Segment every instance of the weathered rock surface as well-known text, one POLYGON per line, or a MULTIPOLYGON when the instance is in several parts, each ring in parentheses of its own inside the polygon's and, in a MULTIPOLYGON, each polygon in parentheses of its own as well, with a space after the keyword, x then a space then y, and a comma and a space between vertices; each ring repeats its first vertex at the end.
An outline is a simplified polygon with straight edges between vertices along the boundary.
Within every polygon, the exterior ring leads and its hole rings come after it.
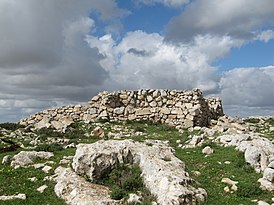
POLYGON ((76 153, 73 160, 72 166, 76 173, 82 176, 87 177, 91 180, 98 179, 104 174, 110 171, 120 163, 134 163, 139 165, 142 171, 141 175, 146 186, 154 196, 155 195, 159 204, 171 204, 196 205, 205 200, 206 196, 206 192, 202 188, 197 189, 191 186, 193 181, 185 170, 185 166, 184 163, 174 156, 173 150, 165 144, 161 142, 154 142, 153 146, 149 146, 144 143, 135 142, 131 140, 116 141, 111 140, 109 141, 99 141, 93 144, 79 144, 77 147, 76 153))
POLYGON ((45 159, 49 159, 49 158, 54 156, 54 154, 50 152, 46 152, 42 151, 41 152, 31 151, 21 151, 16 155, 12 157, 11 166, 17 168, 25 166, 32 164, 35 160, 45 159))
POLYGON ((107 187, 101 185, 93 184, 87 181, 82 177, 81 177, 69 168, 58 167, 54 172, 58 175, 55 179, 56 183, 54 190, 57 196, 65 200, 66 203, 70 205, 118 205, 123 203, 110 199, 109 190, 107 187))
POLYGON ((5 196, 7 195, 0 196, 0 201, 14 200, 17 199, 26 200, 26 195, 24 194, 16 194, 18 195, 5 196))
POLYGON ((203 155, 204 154, 209 155, 213 153, 214 151, 211 147, 207 146, 202 150, 203 155))

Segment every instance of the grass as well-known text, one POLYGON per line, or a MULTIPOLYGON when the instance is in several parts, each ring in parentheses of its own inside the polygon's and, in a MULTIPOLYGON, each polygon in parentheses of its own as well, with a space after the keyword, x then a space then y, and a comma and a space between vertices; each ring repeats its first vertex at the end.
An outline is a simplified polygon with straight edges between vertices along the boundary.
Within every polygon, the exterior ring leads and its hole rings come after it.
MULTIPOLYGON (((213 143, 209 142, 201 147, 185 149, 178 148, 178 143, 183 144, 187 141, 189 136, 199 134, 198 131, 190 132, 186 130, 182 133, 172 127, 147 121, 139 122, 109 123, 111 122, 84 124, 86 123, 76 123, 70 126, 67 133, 58 133, 50 129, 42 129, 36 132, 42 140, 42 144, 36 147, 36 151, 52 151, 55 156, 50 160, 54 161, 53 169, 59 166, 58 162, 65 156, 75 155, 75 148, 64 149, 60 144, 46 142, 45 140, 49 138, 55 138, 68 139, 72 142, 79 143, 92 143, 98 140, 89 133, 98 125, 104 129, 106 137, 109 132, 117 133, 122 131, 118 129, 127 130, 121 132, 126 132, 131 133, 130 138, 140 142, 148 139, 168 141, 171 146, 176 149, 176 156, 185 162, 187 171, 196 182, 192 186, 204 188, 208 194, 208 200, 204 205, 246 205, 257 204, 250 201, 256 199, 266 201, 270 203, 274 193, 260 190, 257 180, 261 178, 261 174, 257 174, 250 166, 245 163, 243 153, 237 151, 232 147, 221 147, 213 143), (233 193, 226 193, 223 188, 228 185, 221 182, 222 178, 229 178, 235 181, 239 181, 238 190, 233 193), (206 157, 202 153, 202 149, 209 145, 214 149, 214 153, 206 157), (194 171, 199 171, 202 175, 195 175, 194 171), (135 135, 136 132, 141 132, 143 135, 135 135), (231 164, 224 164, 227 160, 231 164)), ((44 183, 43 178, 47 175, 40 170, 36 170, 32 168, 21 168, 15 170, 6 165, 0 165, 0 195, 5 195, 21 193, 27 193, 27 201, 17 200, 4 202, 0 200, 0 205, 19 205, 54 204, 58 205, 65 204, 63 200, 57 198, 53 191, 54 183, 45 181, 44 183), (38 187, 45 184, 50 187, 42 194, 36 191, 38 187), (38 177, 38 182, 34 183, 26 179, 34 176, 38 177)), ((143 204, 151 204, 153 197, 145 189, 140 178, 140 170, 136 167, 126 165, 122 165, 106 176, 103 182, 112 188, 112 198, 119 198, 127 196, 131 192, 143 191, 144 199, 143 204)), ((248 122, 260 128, 262 133, 266 137, 273 137, 274 133, 269 132, 263 133, 263 131, 269 129, 270 125, 274 126, 274 120, 268 120, 269 125, 260 125, 257 121, 252 120, 248 122)), ((6 154, 13 155, 18 153, 21 149, 16 152, 0 153, 0 161, 6 154)), ((17 125, 11 125, 4 123, 5 129, 13 130, 17 125)), ((0 147, 5 147, 6 144, 0 141, 0 147)), ((169 158, 163 158, 164 161, 169 161, 169 158)), ((152 145, 148 141, 147 145, 152 145)))
MULTIPOLYGON (((0 205, 38 205, 36 204, 43 205, 65 205, 66 203, 61 199, 56 196, 54 192, 54 188, 55 184, 49 181, 43 181, 45 176, 53 174, 53 171, 49 174, 44 173, 42 170, 35 169, 31 167, 27 168, 22 168, 14 169, 7 165, 0 165, 0 195, 12 195, 20 193, 26 194, 27 198, 26 200, 18 200, 4 201, 0 201, 0 205), (36 189, 43 185, 47 185, 48 187, 43 193, 39 193, 36 189), (27 179, 32 177, 35 177, 39 180, 36 182, 32 182, 27 179)), ((70 148, 70 149, 57 150, 53 153, 56 155, 48 160, 54 161, 54 164, 49 166, 53 166, 53 170, 59 166, 58 164, 61 159, 65 156, 74 155, 75 149, 70 148)), ((21 149, 16 152, 4 153, 0 154, 0 159, 1 159, 8 154, 12 156, 18 153, 21 149)), ((46 160, 41 161, 37 161, 36 163, 45 162, 46 160)))
POLYGON ((245 163, 243 154, 232 147, 226 147, 226 148, 215 145, 214 148, 214 153, 206 157, 202 152, 203 147, 188 149, 176 149, 176 153, 177 157, 185 162, 188 171, 193 179, 194 179, 198 182, 195 186, 204 188, 208 194, 208 199, 205 205, 236 205, 241 204, 246 205, 255 204, 250 200, 259 199, 270 202, 273 193, 261 190, 257 181, 261 176, 261 174, 257 174, 250 166, 245 163), (223 188, 228 185, 221 182, 222 178, 229 178, 234 181, 238 181, 238 190, 233 193, 226 193, 223 188), (198 171, 202 174, 199 176, 195 175, 193 171, 198 171), (230 164, 225 164, 226 160, 230 162, 230 164))
POLYGON ((135 165, 121 164, 117 167, 117 168, 113 169, 110 173, 106 174, 103 178, 98 181, 97 182, 97 183, 109 186, 111 190, 111 198, 117 200, 128 198, 128 194, 141 192, 141 194, 143 198, 143 203, 139 203, 142 204, 152 204, 150 203, 156 199, 149 193, 149 192, 144 185, 141 178, 141 171, 139 167, 135 165))

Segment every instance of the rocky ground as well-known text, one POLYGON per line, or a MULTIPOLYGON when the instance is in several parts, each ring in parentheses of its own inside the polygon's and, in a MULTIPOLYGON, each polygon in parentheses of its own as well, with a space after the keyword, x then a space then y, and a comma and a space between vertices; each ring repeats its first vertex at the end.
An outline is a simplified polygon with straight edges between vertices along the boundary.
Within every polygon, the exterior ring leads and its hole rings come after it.
POLYGON ((147 122, 136 122, 110 123, 106 121, 100 121, 87 123, 81 122, 73 123, 63 132, 48 128, 36 129, 32 126, 25 127, 17 124, 8 123, 0 124, 0 158, 2 162, 0 166, 0 204, 135 204, 206 204, 210 205, 231 204, 258 204, 263 205, 274 204, 274 118, 258 117, 243 119, 222 116, 218 121, 212 120, 210 127, 195 127, 180 130, 164 125, 147 122))

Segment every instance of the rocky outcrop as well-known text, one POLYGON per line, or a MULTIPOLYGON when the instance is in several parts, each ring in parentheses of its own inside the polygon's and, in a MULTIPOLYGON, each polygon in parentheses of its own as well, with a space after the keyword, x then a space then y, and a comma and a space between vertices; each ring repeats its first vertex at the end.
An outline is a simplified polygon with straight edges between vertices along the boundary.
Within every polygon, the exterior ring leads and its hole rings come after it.
POLYGON ((119 141, 112 140, 108 141, 99 141, 93 144, 79 144, 77 147, 76 153, 73 160, 72 166, 76 173, 80 175, 88 178, 92 181, 99 178, 104 174, 109 172, 119 164, 122 163, 138 164, 142 171, 142 177, 145 185, 156 198, 158 203, 164 205, 169 204, 180 205, 196 205, 205 200, 206 196, 206 191, 200 188, 197 189, 191 186, 193 181, 185 170, 185 166, 183 162, 174 156, 174 151, 164 143, 160 142, 149 142, 149 146, 144 143, 135 142, 131 140, 127 140, 119 141))
POLYGON ((17 168, 26 166, 31 164, 34 163, 35 160, 48 159, 54 156, 54 154, 50 152, 46 152, 42 151, 41 152, 31 151, 22 151, 12 157, 11 166, 17 168))
POLYGON ((178 128, 186 128, 196 126, 209 126, 211 119, 217 119, 223 115, 223 111, 221 101, 219 98, 211 98, 205 99, 199 89, 195 89, 191 91, 177 90, 159 90, 151 89, 149 90, 125 91, 121 91, 109 93, 104 91, 93 97, 87 106, 79 105, 71 106, 67 106, 60 108, 54 108, 39 112, 27 118, 21 120, 20 124, 28 126, 30 125, 38 129, 45 127, 49 128, 50 127, 58 130, 63 131, 73 122, 80 121, 90 122, 99 119, 106 119, 112 121, 150 120, 155 122, 159 122, 175 126, 178 128))
POLYGON ((55 179, 56 183, 54 190, 57 196, 65 200, 66 203, 70 205, 87 205, 91 204, 96 205, 118 205, 123 203, 110 199, 110 190, 106 187, 101 185, 93 184, 87 181, 82 177, 78 175, 69 168, 58 167, 54 172, 58 175, 55 179))

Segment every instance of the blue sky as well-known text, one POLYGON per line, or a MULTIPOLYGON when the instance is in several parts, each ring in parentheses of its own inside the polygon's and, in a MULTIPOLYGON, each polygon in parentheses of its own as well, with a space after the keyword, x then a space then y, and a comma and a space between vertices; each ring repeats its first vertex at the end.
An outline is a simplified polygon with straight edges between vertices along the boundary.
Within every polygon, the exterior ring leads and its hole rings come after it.
POLYGON ((85 103, 100 91, 105 90, 109 91, 127 89, 157 88, 166 89, 192 89, 197 87, 203 90, 204 95, 221 97, 225 112, 229 115, 249 116, 254 115, 274 115, 274 7, 273 0, 228 0, 224 1, 214 0, 85 0, 78 1, 72 0, 27 0, 14 2, 5 0, 0 0, 0 71, 2 78, 0 85, 0 122, 11 121, 17 121, 21 118, 46 108, 79 103, 85 103))

